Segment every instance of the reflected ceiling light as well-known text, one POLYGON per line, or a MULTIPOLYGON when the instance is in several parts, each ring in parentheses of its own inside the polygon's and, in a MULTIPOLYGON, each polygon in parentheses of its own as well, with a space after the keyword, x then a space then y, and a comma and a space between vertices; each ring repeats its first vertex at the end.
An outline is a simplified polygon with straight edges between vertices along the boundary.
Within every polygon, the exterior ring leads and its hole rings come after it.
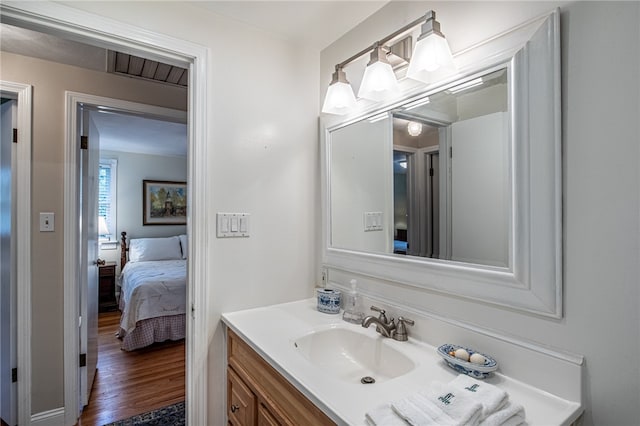
POLYGON ((409 134, 410 135, 414 137, 418 136, 422 133, 423 127, 422 123, 411 121, 407 124, 407 130, 409 134))
POLYGON ((419 18, 371 45, 335 66, 336 70, 327 91, 321 112, 342 115, 352 112, 357 103, 351 87, 343 70, 349 64, 367 53, 371 53, 371 58, 366 68, 358 94, 360 98, 379 101, 392 97, 394 92, 398 92, 398 83, 392 67, 387 58, 387 52, 391 51, 401 43, 410 43, 407 37, 397 41, 400 37, 405 36, 417 26, 423 23, 421 34, 414 48, 407 74, 410 78, 430 82, 447 75, 442 73, 455 70, 451 53, 444 37, 440 31, 440 24, 435 19, 435 14, 432 10, 425 15, 419 18), (385 45, 392 42, 397 42, 389 47, 385 45), (439 73, 434 76, 429 75, 435 71, 439 73))
POLYGON ((378 43, 371 53, 369 62, 365 70, 362 82, 358 93, 358 97, 368 99, 375 101, 382 101, 398 91, 398 85, 395 74, 390 63, 386 57, 386 53, 378 43))
POLYGON ((482 77, 478 78, 477 78, 447 89, 448 92, 453 94, 481 85, 484 81, 482 77))
POLYGON ((408 103, 403 107, 405 111, 411 110, 416 108, 427 104, 431 102, 430 101, 429 96, 425 98, 419 99, 415 101, 408 103))
POLYGON ((425 17, 426 21, 422 26, 421 34, 416 42, 407 74, 409 78, 428 83, 435 81, 443 74, 455 71, 452 55, 448 43, 440 30, 440 23, 435 20, 435 11, 428 11, 425 17))
POLYGON ((346 114, 356 106, 356 100, 351 86, 346 78, 346 74, 341 67, 336 66, 336 69, 332 76, 332 80, 329 86, 322 109, 322 112, 340 115, 346 114))

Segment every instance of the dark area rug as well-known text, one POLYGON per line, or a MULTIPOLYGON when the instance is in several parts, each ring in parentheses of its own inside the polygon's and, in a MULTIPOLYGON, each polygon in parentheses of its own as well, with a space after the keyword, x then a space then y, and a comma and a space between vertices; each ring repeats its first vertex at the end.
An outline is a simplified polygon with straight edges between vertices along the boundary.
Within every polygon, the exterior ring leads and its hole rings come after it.
POLYGON ((110 423, 104 426, 185 426, 185 405, 184 401, 142 414, 134 416, 130 418, 110 423))

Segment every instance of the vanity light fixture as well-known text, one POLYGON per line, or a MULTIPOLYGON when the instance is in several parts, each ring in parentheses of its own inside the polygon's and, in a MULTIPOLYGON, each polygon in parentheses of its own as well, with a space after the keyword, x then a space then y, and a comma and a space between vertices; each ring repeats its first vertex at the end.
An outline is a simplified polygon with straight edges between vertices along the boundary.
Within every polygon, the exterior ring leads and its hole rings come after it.
POLYGON ((351 86, 346 77, 346 75, 341 66, 336 65, 335 71, 332 76, 332 80, 328 89, 323 106, 322 112, 340 115, 346 114, 356 106, 356 99, 351 86))
POLYGON ((384 100, 398 90, 398 83, 394 72, 387 58, 387 54, 391 50, 385 44, 407 33, 415 27, 422 24, 421 34, 414 48, 407 73, 408 77, 425 82, 431 82, 434 78, 431 74, 437 70, 436 80, 444 72, 455 71, 453 59, 446 40, 440 30, 440 23, 435 20, 435 12, 429 10, 425 15, 383 38, 335 66, 335 71, 327 91, 321 112, 339 115, 348 114, 356 105, 356 100, 351 87, 346 78, 344 68, 349 64, 367 53, 371 52, 371 58, 366 68, 358 94, 360 98, 376 101, 384 100))
POLYGON ((433 82, 436 70, 440 73, 455 70, 453 59, 448 43, 440 30, 440 24, 435 18, 435 12, 429 11, 426 15, 426 21, 422 26, 420 35, 415 45, 412 57, 407 74, 409 78, 429 83, 433 82))
POLYGON ((409 121, 407 125, 407 130, 409 134, 409 135, 414 137, 418 136, 422 133, 423 127, 421 123, 412 121, 409 121))
POLYGON ((384 100, 394 93, 398 92, 398 84, 393 70, 391 65, 387 59, 385 50, 376 42, 376 47, 372 50, 369 62, 365 70, 361 85, 357 97, 378 101, 384 100))

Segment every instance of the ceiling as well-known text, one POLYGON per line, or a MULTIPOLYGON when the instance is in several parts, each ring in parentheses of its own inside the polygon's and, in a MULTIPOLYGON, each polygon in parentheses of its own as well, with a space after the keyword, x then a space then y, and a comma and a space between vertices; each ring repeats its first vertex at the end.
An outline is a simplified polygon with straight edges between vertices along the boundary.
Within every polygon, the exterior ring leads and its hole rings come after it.
POLYGON ((325 1, 307 0, 273 1, 268 0, 258 1, 241 0, 237 1, 200 1, 191 3, 220 15, 226 16, 284 38, 319 50, 324 49, 385 5, 391 0, 329 0, 325 1))
POLYGON ((186 157, 187 151, 187 128, 186 124, 160 120, 133 115, 100 111, 92 111, 90 115, 100 135, 100 149, 105 150, 143 154, 186 157))
MULTIPOLYGON (((217 14, 222 15, 273 34, 277 37, 319 50, 325 48, 387 3, 379 0, 349 1, 345 0, 325 1, 302 0, 292 1, 242 1, 198 1, 191 4, 217 14)), ((187 140, 186 126, 174 123, 163 124, 159 121, 136 116, 109 114, 94 114, 101 137, 101 148, 116 151, 123 151, 161 155, 179 155, 186 156, 187 140), (123 144, 122 139, 128 140, 123 144)), ((105 49, 0 23, 0 50, 98 71, 106 71, 109 66, 109 52, 105 49)))

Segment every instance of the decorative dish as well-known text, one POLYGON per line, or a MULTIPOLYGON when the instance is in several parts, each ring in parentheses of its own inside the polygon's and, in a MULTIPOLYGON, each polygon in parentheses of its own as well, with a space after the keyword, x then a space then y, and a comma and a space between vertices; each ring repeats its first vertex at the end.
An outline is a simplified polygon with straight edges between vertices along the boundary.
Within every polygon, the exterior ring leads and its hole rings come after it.
POLYGON ((487 377, 498 368, 497 362, 491 357, 485 354, 481 353, 469 348, 451 344, 444 344, 437 348, 438 353, 445 361, 449 366, 460 373, 469 375, 477 379, 483 379, 487 377), (464 350, 471 356, 475 354, 478 354, 484 357, 484 363, 480 364, 467 361, 457 358, 452 354, 461 349, 464 350))

